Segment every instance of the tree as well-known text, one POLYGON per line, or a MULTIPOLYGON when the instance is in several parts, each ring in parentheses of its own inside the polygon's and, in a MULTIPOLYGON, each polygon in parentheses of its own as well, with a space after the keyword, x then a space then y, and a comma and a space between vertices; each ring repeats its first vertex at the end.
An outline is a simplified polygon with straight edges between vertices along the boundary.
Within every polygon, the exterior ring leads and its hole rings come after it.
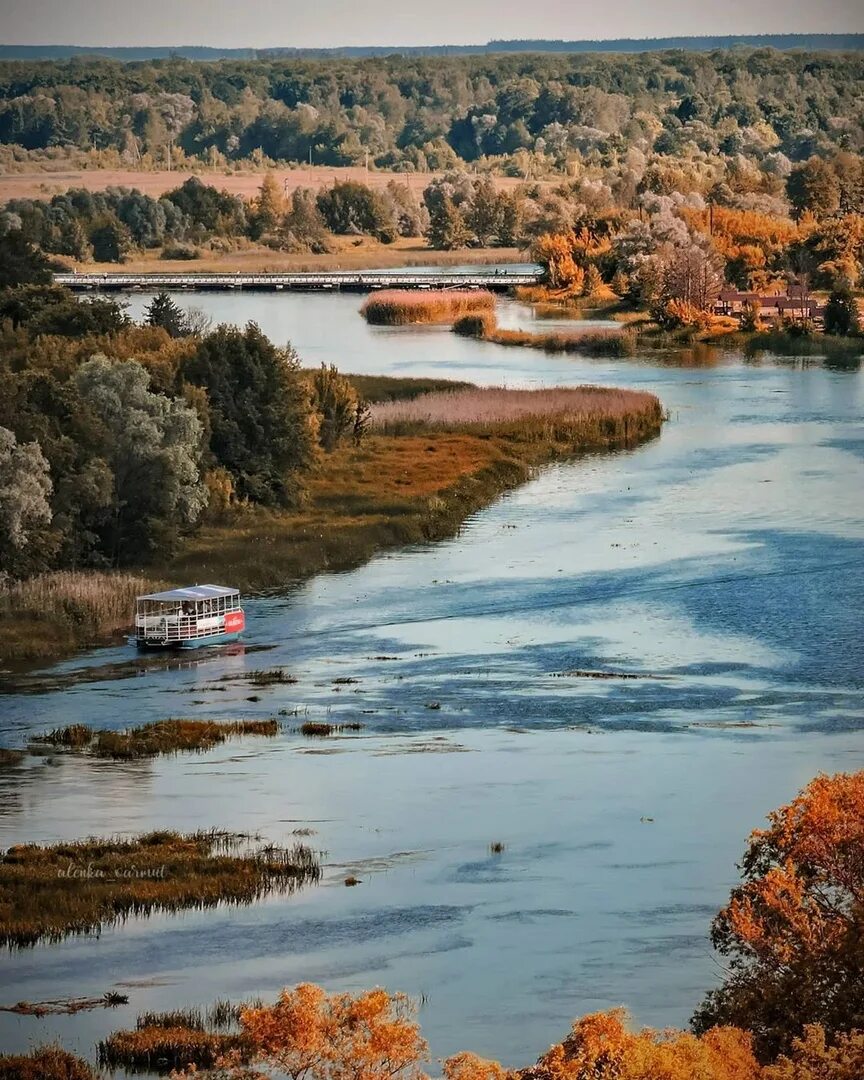
POLYGON ((211 422, 210 450, 216 464, 230 471, 238 497, 267 505, 287 505, 297 496, 299 474, 311 461, 313 450, 313 428, 309 389, 301 374, 299 359, 289 344, 284 350, 274 346, 253 322, 242 329, 222 324, 202 340, 194 355, 181 364, 181 375, 187 382, 203 388, 207 394, 211 422))
POLYGON ((475 182, 473 196, 467 218, 467 223, 481 246, 486 247, 498 236, 501 226, 502 207, 492 177, 488 174, 481 179, 475 182))
POLYGON ((828 1045, 824 1031, 819 1025, 806 1025, 802 1037, 794 1039, 789 1053, 781 1056, 762 1071, 761 1080, 860 1080, 864 1073, 864 1032, 859 1031, 839 1034, 833 1045, 828 1045))
POLYGON ((51 273, 48 261, 43 254, 28 241, 20 229, 13 229, 0 236, 0 290, 21 285, 50 283, 51 273))
POLYGON ((167 293, 159 292, 145 310, 145 321, 148 325, 162 327, 173 337, 181 337, 188 333, 186 318, 183 312, 167 293))
POLYGON ((708 311, 716 301, 724 282, 723 269, 726 261, 706 244, 692 243, 670 249, 664 260, 662 293, 665 300, 683 301, 701 311, 708 311))
POLYGON ((40 526, 49 524, 52 517, 49 500, 52 490, 49 466, 37 442, 19 444, 13 432, 0 426, 0 567, 13 574, 21 568, 27 567, 27 548, 34 538, 34 531, 40 526))
POLYGON ((122 306, 113 298, 97 296, 79 300, 66 288, 50 285, 23 285, 0 293, 0 320, 9 319, 14 327, 25 326, 32 338, 41 335, 60 335, 66 337, 82 337, 86 335, 115 333, 128 323, 122 306))
POLYGON ((825 333, 845 336, 858 335, 860 331, 860 318, 857 300, 852 291, 848 286, 843 285, 833 291, 830 295, 825 307, 824 318, 824 325, 825 333))
POLYGON ((91 227, 89 235, 89 241, 92 246, 94 259, 98 262, 123 263, 131 245, 131 239, 127 228, 114 215, 104 215, 96 220, 91 227))
POLYGON ((430 221, 426 236, 430 246, 437 250, 456 250, 466 247, 471 237, 471 232, 463 215, 450 196, 444 196, 429 208, 430 221))
POLYGON ((373 236, 383 243, 393 243, 399 234, 395 211, 392 202, 381 193, 359 182, 348 181, 334 184, 320 193, 317 199, 318 208, 327 225, 333 232, 341 235, 364 234, 373 236))
POLYGON ((319 416, 319 444, 327 451, 333 451, 355 423, 358 401, 356 391, 350 382, 340 375, 335 365, 322 365, 313 378, 313 405, 319 416))
POLYGON ((241 1014, 242 1031, 253 1047, 253 1059, 295 1080, 426 1080, 418 1064, 427 1056, 427 1044, 420 1034, 411 1004, 405 996, 376 989, 354 996, 347 993, 329 995, 321 988, 311 984, 302 984, 291 990, 283 990, 275 1005, 243 1010, 241 1014))
POLYGON ((647 1028, 635 1034, 626 1028, 626 1013, 622 1008, 588 1015, 574 1022, 571 1032, 563 1042, 552 1046, 538 1061, 536 1065, 522 1072, 520 1080, 695 1080, 758 1080, 760 1069, 753 1055, 750 1036, 733 1028, 712 1028, 699 1037, 679 1031, 657 1032, 647 1028))
POLYGON ((798 217, 807 212, 814 214, 817 219, 833 214, 840 208, 841 186, 836 174, 830 163, 819 157, 811 157, 808 161, 793 168, 786 182, 787 195, 798 217))
POLYGON ((531 247, 531 258, 542 266, 546 280, 553 289, 568 289, 580 292, 584 281, 584 272, 574 259, 572 234, 542 234, 531 247))
POLYGON ((182 402, 151 391, 148 371, 136 361, 112 361, 99 355, 82 364, 73 378, 78 392, 101 425, 101 457, 113 473, 113 494, 106 546, 114 562, 123 562, 171 550, 176 540, 179 526, 194 524, 206 504, 206 491, 200 475, 202 425, 195 410, 182 402))
POLYGON ((734 1024, 753 1032, 757 1051, 763 1060, 788 1052, 807 1024, 820 1024, 830 1040, 841 1032, 864 1027, 864 863, 864 773, 817 777, 791 802, 768 815, 769 827, 752 833, 742 864, 743 883, 733 890, 730 901, 715 918, 712 929, 713 944, 729 962, 729 976, 721 987, 709 993, 693 1020, 695 1030, 704 1031, 714 1024, 734 1024))
POLYGON ((275 231, 281 222, 285 212, 285 200, 280 186, 274 175, 268 172, 265 176, 253 205, 250 224, 250 234, 255 239, 275 231))

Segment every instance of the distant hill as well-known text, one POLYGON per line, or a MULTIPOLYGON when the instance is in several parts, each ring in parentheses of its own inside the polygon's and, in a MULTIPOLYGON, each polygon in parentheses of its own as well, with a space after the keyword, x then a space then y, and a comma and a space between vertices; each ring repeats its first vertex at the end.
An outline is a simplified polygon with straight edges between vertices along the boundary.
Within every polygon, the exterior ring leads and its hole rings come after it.
POLYGON ((639 39, 630 38, 595 40, 494 40, 482 45, 392 46, 354 46, 316 49, 285 47, 262 49, 197 46, 155 47, 120 46, 114 47, 55 45, 0 45, 0 60, 60 60, 83 56, 100 56, 127 62, 166 59, 174 56, 191 60, 205 61, 283 57, 295 57, 299 59, 353 58, 357 59, 392 55, 415 56, 496 54, 507 53, 585 53, 608 52, 634 53, 667 50, 705 51, 743 46, 756 48, 864 51, 864 34, 815 34, 698 36, 639 39))

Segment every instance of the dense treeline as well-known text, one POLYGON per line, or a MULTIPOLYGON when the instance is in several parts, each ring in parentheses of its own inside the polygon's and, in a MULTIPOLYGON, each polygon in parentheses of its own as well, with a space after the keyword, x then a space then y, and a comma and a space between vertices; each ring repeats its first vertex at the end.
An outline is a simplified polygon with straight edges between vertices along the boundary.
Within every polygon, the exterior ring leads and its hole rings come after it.
POLYGON ((400 56, 445 56, 496 53, 556 52, 565 53, 594 52, 641 52, 672 49, 701 50, 705 51, 745 46, 780 49, 855 50, 864 48, 864 35, 823 33, 805 34, 781 34, 690 36, 683 37, 562 40, 493 40, 484 45, 376 46, 351 46, 324 48, 278 47, 266 49, 209 47, 205 46, 153 46, 0 45, 0 60, 57 60, 78 57, 100 56, 123 61, 149 61, 178 57, 193 60, 245 59, 283 57, 308 58, 360 58, 400 56))
POLYGON ((290 347, 277 348, 251 323, 243 329, 227 326, 209 327, 178 309, 166 295, 157 296, 149 307, 146 326, 131 324, 120 305, 112 299, 77 300, 69 291, 48 284, 44 259, 17 236, 0 240, 0 262, 15 267, 18 283, 0 290, 0 566, 5 574, 19 578, 51 568, 108 567, 168 556, 206 510, 215 514, 231 505, 293 506, 301 497, 304 479, 320 448, 332 449, 350 429, 362 436, 365 414, 352 387, 331 368, 310 379, 290 347))
POLYGON ((214 164, 250 159, 348 166, 370 160, 378 166, 421 170, 451 167, 461 159, 517 174, 567 168, 574 162, 611 163, 629 150, 702 160, 706 155, 745 156, 758 161, 774 153, 796 160, 862 146, 864 55, 852 52, 780 52, 769 49, 736 49, 703 53, 676 51, 618 55, 557 53, 425 58, 393 56, 363 60, 224 60, 207 65, 179 59, 124 64, 101 58, 0 63, 0 143, 39 153, 60 149, 113 153, 131 166, 191 158, 214 164))

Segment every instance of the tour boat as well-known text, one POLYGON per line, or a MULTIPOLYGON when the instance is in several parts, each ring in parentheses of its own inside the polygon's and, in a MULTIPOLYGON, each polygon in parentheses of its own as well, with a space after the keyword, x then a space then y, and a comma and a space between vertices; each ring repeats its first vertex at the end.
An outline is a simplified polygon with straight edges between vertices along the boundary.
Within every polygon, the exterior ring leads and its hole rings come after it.
POLYGON ((135 638, 138 648, 159 647, 194 648, 236 640, 244 630, 245 618, 238 589, 218 585, 204 584, 139 596, 136 601, 135 638))

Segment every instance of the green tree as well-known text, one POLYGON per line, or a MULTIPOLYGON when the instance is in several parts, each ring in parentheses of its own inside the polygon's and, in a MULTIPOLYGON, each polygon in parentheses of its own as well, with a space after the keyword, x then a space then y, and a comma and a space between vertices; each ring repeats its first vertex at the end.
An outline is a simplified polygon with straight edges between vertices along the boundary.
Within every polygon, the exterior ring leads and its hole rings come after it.
POLYGON ((28 241, 20 229, 13 229, 0 236, 0 290, 20 285, 49 283, 51 279, 50 267, 47 259, 33 244, 28 241))
POLYGON ((167 293, 159 292, 145 310, 145 322, 149 325, 163 328, 173 337, 180 337, 188 333, 186 319, 183 312, 167 293))
POLYGON ((170 553, 176 543, 180 527, 194 524, 206 504, 206 490, 201 479, 202 425, 196 411, 183 402, 149 390, 150 376, 144 367, 135 361, 113 361, 98 355, 83 364, 74 375, 75 386, 82 400, 99 422, 101 434, 99 455, 113 474, 112 506, 105 545, 112 562, 119 563, 170 553))
POLYGON ((437 250, 454 250, 466 247, 472 235, 463 215, 449 195, 445 195, 430 206, 430 220, 427 236, 430 246, 437 250))
POLYGON ((327 225, 334 233, 342 235, 362 234, 374 236, 383 243, 393 243, 399 234, 395 210, 391 200, 364 184, 354 181, 338 183, 320 193, 317 200, 318 207, 327 225))
POLYGON ((285 214, 285 200, 280 186, 274 175, 268 172, 265 176, 259 189, 258 197, 254 200, 249 226, 250 236, 254 239, 258 239, 265 234, 272 233, 278 228, 285 214))
POLYGON ((860 332, 860 319, 857 301, 851 289, 847 286, 840 286, 831 293, 825 307, 824 318, 824 328, 826 333, 844 336, 857 336, 860 332))
POLYGON ((488 174, 475 183, 473 197, 471 201, 466 223, 473 232, 479 244, 484 247, 489 246, 493 238, 497 238, 501 229, 503 207, 498 197, 492 177, 488 174))
POLYGON ((92 246, 94 259, 98 262, 123 263, 131 247, 131 239, 127 228, 114 215, 104 215, 93 222, 89 234, 89 241, 92 246))
POLYGON ((322 365, 313 378, 313 405, 319 416, 319 443, 327 451, 333 451, 355 423, 357 406, 357 394, 351 383, 340 375, 335 365, 322 365))
POLYGON ((290 345, 283 349, 276 348, 252 322, 243 329, 222 325, 202 340, 195 354, 180 367, 183 379, 202 388, 207 392, 211 426, 210 449, 216 464, 230 471, 238 497, 267 505, 287 505, 297 496, 300 472, 309 465, 313 452, 310 397, 308 387, 301 374, 298 357, 290 345))
POLYGON ((37 442, 19 444, 13 432, 0 426, 0 564, 6 572, 13 573, 35 569, 31 563, 33 552, 29 549, 34 546, 39 534, 39 527, 49 524, 52 516, 49 500, 52 489, 49 466, 37 442))
POLYGON ((830 163, 819 157, 812 157, 806 162, 793 168, 786 182, 787 195, 798 217, 808 211, 820 218, 836 213, 840 206, 841 186, 836 174, 830 163))

